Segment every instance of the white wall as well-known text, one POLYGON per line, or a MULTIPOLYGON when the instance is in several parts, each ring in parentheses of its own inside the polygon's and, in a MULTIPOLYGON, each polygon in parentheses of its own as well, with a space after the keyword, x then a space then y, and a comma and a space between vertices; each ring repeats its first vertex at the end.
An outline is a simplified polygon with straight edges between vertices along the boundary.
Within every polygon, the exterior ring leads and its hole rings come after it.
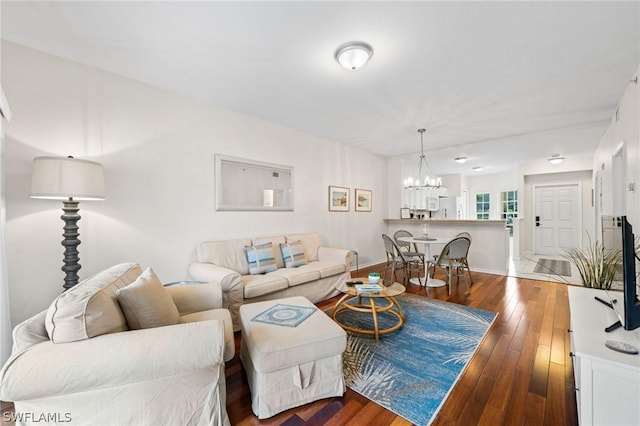
MULTIPOLYGON (((466 186, 468 193, 468 216, 471 220, 476 218, 476 194, 481 193, 490 193, 490 219, 501 219, 500 193, 505 191, 514 190, 519 190, 518 184, 520 175, 518 170, 512 170, 506 172, 469 177, 466 182, 466 186)), ((521 207, 521 203, 519 199, 519 210, 521 207)))
MULTIPOLYGON (((637 79, 635 82, 630 82, 622 95, 618 105, 618 114, 613 116, 609 127, 600 143, 593 159, 593 170, 598 172, 602 179, 601 214, 620 214, 614 210, 613 191, 612 156, 622 143, 626 152, 626 172, 624 192, 626 196, 626 214, 630 222, 635 229, 640 228, 640 84, 637 79), (635 191, 630 191, 625 187, 632 182, 635 186, 635 191)), ((640 66, 630 79, 631 80, 640 78, 640 66)))
POLYGON ((105 202, 80 202, 80 274, 81 279, 119 262, 134 261, 153 268, 165 282, 188 278, 187 269, 200 240, 258 236, 310 231, 319 231, 325 245, 359 250, 361 264, 384 256, 380 234, 387 229, 382 219, 387 215, 386 174, 372 171, 387 169, 384 158, 330 142, 252 117, 216 107, 108 73, 100 71, 3 41, 2 48, 2 83, 12 104, 13 118, 6 128, 7 253, 13 325, 46 308, 62 289, 61 202, 29 199, 31 165, 33 157, 44 155, 71 155, 100 162, 104 165, 107 193, 105 202), (214 153, 218 153, 293 166, 295 170, 295 212, 217 212, 214 208, 214 153), (348 213, 328 212, 328 185, 350 186, 352 201, 348 213), (371 213, 353 212, 353 188, 373 190, 373 209, 371 213))
POLYGON ((462 196, 462 186, 463 176, 460 174, 452 174, 450 175, 443 175, 442 178, 443 186, 447 188, 448 196, 452 197, 455 196, 462 196))
POLYGON ((386 218, 400 218, 400 208, 404 207, 405 201, 404 202, 403 173, 403 157, 399 156, 387 158, 387 192, 388 190, 386 218))

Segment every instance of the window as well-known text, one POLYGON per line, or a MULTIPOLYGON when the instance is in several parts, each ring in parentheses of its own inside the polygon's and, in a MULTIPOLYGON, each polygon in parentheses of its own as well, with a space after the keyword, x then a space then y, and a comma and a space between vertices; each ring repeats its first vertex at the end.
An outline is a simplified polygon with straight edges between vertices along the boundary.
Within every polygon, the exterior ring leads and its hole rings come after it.
POLYGON ((518 209, 517 190, 512 190, 508 191, 501 192, 501 218, 506 220, 506 226, 509 230, 510 236, 513 236, 513 219, 518 217, 518 209))
POLYGON ((512 219, 518 217, 518 209, 517 190, 511 190, 509 191, 501 192, 501 218, 507 220, 510 224, 512 221, 512 219))
POLYGON ((477 193, 476 196, 476 215, 477 219, 489 219, 490 211, 490 193, 477 193))

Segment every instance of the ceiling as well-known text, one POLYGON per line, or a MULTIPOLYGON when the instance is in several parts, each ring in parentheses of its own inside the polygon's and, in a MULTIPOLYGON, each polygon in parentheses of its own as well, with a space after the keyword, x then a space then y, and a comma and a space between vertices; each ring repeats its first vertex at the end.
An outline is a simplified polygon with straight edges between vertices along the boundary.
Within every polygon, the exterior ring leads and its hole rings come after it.
POLYGON ((475 165, 484 165, 486 173, 506 170, 538 158, 559 154, 567 157, 592 154, 608 126, 618 101, 640 63, 640 2, 553 2, 396 2, 166 2, 1 2, 1 38, 23 45, 277 123, 323 138, 384 156, 416 155, 421 147, 417 128, 425 127, 425 149, 434 173, 467 173, 475 165), (368 65, 357 71, 344 70, 334 59, 335 50, 347 41, 364 41, 373 47, 374 54, 368 65), (464 166, 455 163, 452 158, 462 155, 471 158, 464 166))

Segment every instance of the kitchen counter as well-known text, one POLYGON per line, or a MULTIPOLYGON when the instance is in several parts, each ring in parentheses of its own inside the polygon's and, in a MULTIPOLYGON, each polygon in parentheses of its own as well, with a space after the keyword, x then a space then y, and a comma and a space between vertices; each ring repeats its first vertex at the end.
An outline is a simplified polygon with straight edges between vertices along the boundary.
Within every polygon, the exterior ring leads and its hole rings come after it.
POLYGON ((421 219, 396 219, 386 218, 383 220, 387 223, 401 223, 416 224, 420 225, 424 223, 430 224, 435 223, 461 223, 484 224, 482 223, 491 224, 495 224, 497 223, 505 225, 506 220, 497 220, 493 219, 489 220, 467 219, 455 219, 451 218, 443 219, 439 218, 421 219))

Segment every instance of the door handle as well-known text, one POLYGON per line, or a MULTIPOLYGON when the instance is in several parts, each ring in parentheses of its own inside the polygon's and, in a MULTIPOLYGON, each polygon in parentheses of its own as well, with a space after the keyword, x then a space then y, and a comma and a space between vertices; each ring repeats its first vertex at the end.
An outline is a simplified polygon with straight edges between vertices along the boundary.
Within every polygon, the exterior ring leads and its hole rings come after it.
POLYGON ((537 227, 541 226, 540 225, 540 216, 535 216, 536 226, 537 227))

